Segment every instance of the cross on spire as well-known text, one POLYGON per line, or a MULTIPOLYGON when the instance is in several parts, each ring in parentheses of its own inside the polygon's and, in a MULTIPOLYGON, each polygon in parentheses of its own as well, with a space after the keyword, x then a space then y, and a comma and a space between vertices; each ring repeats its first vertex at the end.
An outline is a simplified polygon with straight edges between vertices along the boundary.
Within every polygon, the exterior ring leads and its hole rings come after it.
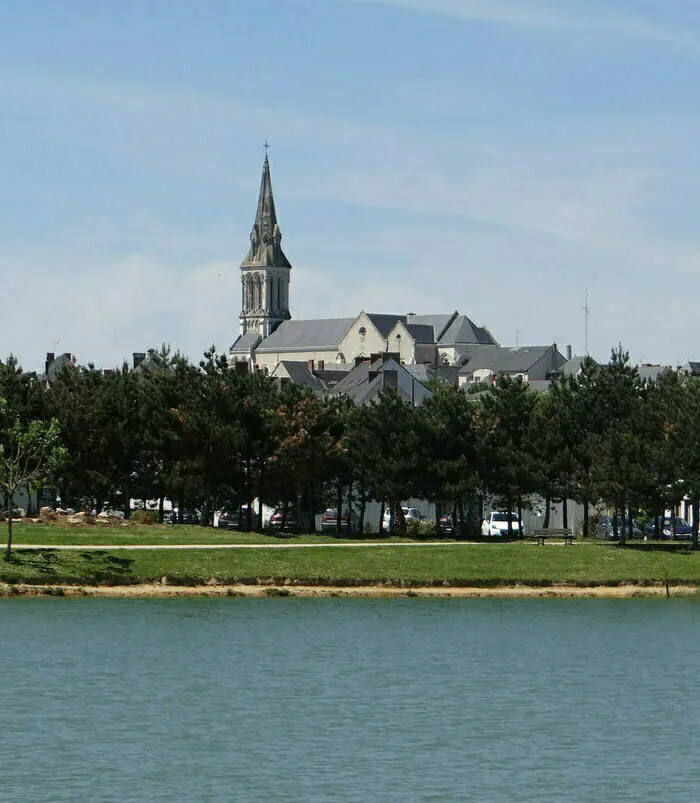
POLYGON ((266 152, 265 156, 267 159, 267 152, 270 146, 269 145, 266 139, 263 145, 263 146, 266 152))

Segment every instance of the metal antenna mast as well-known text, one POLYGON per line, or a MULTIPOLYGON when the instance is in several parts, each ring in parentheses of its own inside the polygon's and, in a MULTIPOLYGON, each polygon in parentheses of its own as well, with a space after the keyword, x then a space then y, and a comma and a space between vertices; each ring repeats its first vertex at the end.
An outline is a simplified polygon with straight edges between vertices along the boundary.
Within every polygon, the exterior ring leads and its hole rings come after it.
POLYGON ((585 355, 588 356, 589 355, 588 346, 588 324, 590 309, 588 303, 588 290, 586 287, 585 294, 585 305, 581 307, 584 312, 585 328, 585 355))

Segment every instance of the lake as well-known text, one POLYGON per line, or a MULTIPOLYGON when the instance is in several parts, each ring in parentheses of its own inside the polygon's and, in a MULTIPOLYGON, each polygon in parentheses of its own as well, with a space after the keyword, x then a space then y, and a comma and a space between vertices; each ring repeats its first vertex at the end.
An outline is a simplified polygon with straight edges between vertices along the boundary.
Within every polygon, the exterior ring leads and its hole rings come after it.
POLYGON ((9 599, 0 599, 0 716, 3 750, 0 800, 60 803, 183 801, 323 801, 468 801, 533 803, 642 801, 690 803, 698 799, 700 607, 695 600, 421 599, 9 599))

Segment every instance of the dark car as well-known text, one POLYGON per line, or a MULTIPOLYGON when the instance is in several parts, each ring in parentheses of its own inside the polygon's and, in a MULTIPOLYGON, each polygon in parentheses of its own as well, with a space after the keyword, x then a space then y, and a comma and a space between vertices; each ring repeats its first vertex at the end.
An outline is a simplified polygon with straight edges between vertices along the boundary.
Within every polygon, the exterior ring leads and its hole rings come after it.
POLYGON ((170 524, 176 524, 180 523, 194 525, 200 524, 200 517, 198 511, 183 511, 182 516, 182 523, 180 520, 179 512, 177 509, 173 509, 170 514, 169 518, 170 524))
MULTIPOLYGON (((338 512, 336 508, 326 509, 321 519, 321 530, 324 532, 336 532, 338 528, 337 526, 338 518, 338 512)), ((351 530, 356 531, 358 528, 358 518, 354 512, 350 513, 346 510, 341 513, 341 529, 346 531, 351 530)))
POLYGON ((310 529, 310 522, 307 516, 302 515, 301 522, 298 523, 295 511, 289 508, 285 517, 283 509, 275 509, 269 519, 269 525, 273 530, 289 532, 308 532, 310 529))
POLYGON ((449 511, 439 519, 439 525, 440 533, 444 535, 458 535, 462 534, 470 537, 479 536, 481 520, 475 513, 466 513, 462 517, 457 513, 453 534, 453 512, 449 511))
MULTIPOLYGON (((248 508, 246 504, 241 507, 222 511, 217 522, 217 527, 223 529, 248 531, 249 527, 248 514, 248 508)), ((257 529, 258 521, 258 517, 255 511, 253 509, 250 513, 251 517, 250 528, 254 530, 257 529)))
MULTIPOLYGON (((692 527, 683 518, 675 517, 675 537, 678 539, 690 539, 692 535, 692 527)), ((668 539, 673 537, 671 517, 659 517, 658 521, 659 537, 668 539)), ((654 537, 655 533, 655 520, 653 519, 646 525, 646 533, 648 537, 654 537)))
MULTIPOLYGON (((596 538, 608 540, 615 538, 615 532, 613 520, 613 516, 606 515, 601 517, 596 527, 596 538)), ((615 517, 617 528, 618 539, 620 537, 622 528, 625 527, 625 537, 629 537, 629 520, 625 518, 624 520, 619 517, 615 517)), ((633 518, 632 525, 632 538, 637 539, 643 538, 643 533, 633 518)))

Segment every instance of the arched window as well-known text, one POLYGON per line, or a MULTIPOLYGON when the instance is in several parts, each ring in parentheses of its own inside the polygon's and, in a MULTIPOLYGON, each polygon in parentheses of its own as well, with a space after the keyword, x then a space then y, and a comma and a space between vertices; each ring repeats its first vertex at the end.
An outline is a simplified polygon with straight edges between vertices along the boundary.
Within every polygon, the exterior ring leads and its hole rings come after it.
POLYGON ((358 332, 361 337, 364 337, 366 334, 366 328, 363 326, 359 328, 358 332))

